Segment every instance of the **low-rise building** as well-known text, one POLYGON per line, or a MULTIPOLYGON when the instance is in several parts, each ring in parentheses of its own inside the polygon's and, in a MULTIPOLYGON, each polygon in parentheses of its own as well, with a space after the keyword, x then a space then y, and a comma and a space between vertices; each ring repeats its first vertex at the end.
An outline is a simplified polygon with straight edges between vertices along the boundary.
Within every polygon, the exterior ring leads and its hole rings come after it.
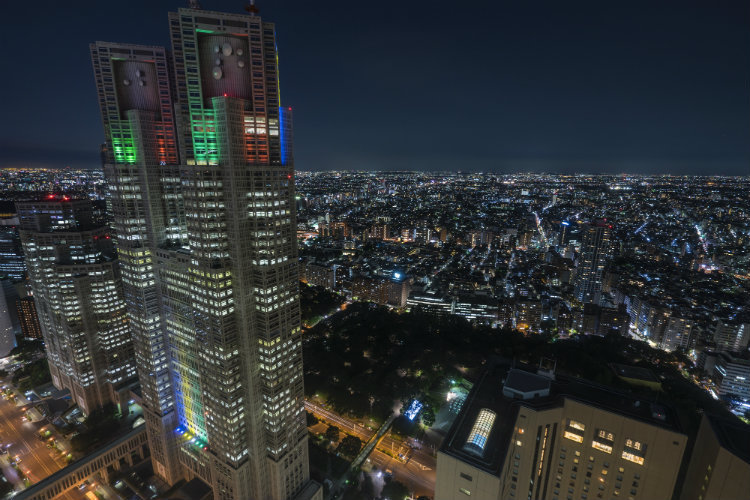
POLYGON ((464 500, 469 497, 490 500, 536 499, 545 500, 616 498, 639 500, 670 499, 673 493, 687 441, 672 411, 667 407, 577 379, 542 372, 536 373, 496 362, 485 373, 472 390, 439 450, 437 463, 436 500, 464 500))

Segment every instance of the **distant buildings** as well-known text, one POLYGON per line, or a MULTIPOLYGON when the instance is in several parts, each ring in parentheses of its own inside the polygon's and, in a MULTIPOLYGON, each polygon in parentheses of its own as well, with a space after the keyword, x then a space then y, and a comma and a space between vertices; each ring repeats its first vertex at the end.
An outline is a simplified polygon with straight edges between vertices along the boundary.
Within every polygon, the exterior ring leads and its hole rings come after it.
POLYGON ((352 296, 364 301, 370 301, 382 305, 390 305, 399 308, 406 307, 411 287, 411 280, 397 273, 398 277, 385 278, 364 276, 356 276, 351 281, 351 290, 352 296))
POLYGON ((415 291, 411 292, 407 300, 407 307, 412 308, 418 308, 427 313, 441 316, 453 313, 453 302, 452 298, 439 294, 433 291, 415 291))
POLYGON ((735 354, 720 351, 715 362, 713 374, 713 378, 720 396, 732 396, 750 402, 750 356, 746 355, 742 357, 735 354))
POLYGON ((695 330, 697 330, 696 324, 694 320, 688 318, 672 316, 668 318, 660 337, 655 340, 663 350, 670 351, 680 350, 686 352, 693 348, 696 341, 695 330))
POLYGON ((718 350, 727 351, 745 351, 750 343, 750 322, 726 322, 718 319, 714 324, 712 330, 712 336, 718 350))
POLYGON ((630 397, 577 379, 558 377, 547 371, 531 372, 497 363, 488 369, 469 395, 438 453, 435 500, 458 500, 470 497, 484 500, 533 499, 553 500, 570 499, 620 498, 650 500, 671 498, 688 440, 671 411, 664 406, 630 397))
MULTIPOLYGON (((135 361, 124 298, 119 264, 108 228, 94 223, 92 216, 92 203, 87 200, 74 200, 50 195, 47 199, 34 202, 18 202, 22 242, 31 285, 47 353, 47 358, 54 386, 69 389, 73 398, 85 415, 108 403, 120 404, 121 397, 119 392, 135 379, 135 361)), ((34 319, 30 308, 28 319, 34 319)))

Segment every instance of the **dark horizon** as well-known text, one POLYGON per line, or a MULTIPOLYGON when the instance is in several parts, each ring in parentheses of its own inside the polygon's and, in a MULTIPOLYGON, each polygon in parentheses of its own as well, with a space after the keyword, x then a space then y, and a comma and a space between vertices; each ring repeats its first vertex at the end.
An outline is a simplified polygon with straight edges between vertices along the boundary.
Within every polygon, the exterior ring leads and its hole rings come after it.
MULTIPOLYGON (((553 1, 538 5, 504 5, 481 1, 456 10, 454 3, 417 1, 377 11, 370 6, 337 1, 322 4, 292 0, 258 1, 262 18, 276 23, 280 58, 282 104, 295 108, 295 157, 297 170, 541 172, 623 174, 747 175, 750 170, 750 34, 750 3, 735 1, 712 5, 699 2, 638 3, 620 7, 587 1, 574 10, 553 1)), ((1 91, 6 98, 0 140, 0 167, 98 168, 102 133, 97 104, 90 97, 95 88, 87 44, 99 40, 169 45, 165 33, 168 12, 188 4, 182 1, 129 3, 127 9, 88 0, 72 5, 49 2, 39 4, 15 3, 4 6, 6 25, 0 34, 5 68, 16 68, 3 81, 1 91), (44 57, 52 48, 55 57, 44 57)), ((203 0, 203 9, 242 12, 243 1, 203 0)))

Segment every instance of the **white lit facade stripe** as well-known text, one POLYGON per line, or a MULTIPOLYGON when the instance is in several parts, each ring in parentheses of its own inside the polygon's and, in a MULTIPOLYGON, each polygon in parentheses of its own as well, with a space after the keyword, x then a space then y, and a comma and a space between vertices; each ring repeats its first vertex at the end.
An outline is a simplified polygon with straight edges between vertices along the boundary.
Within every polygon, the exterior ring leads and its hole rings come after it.
POLYGON ((483 450, 486 444, 496 417, 496 413, 487 409, 482 409, 477 417, 467 440, 467 445, 473 445, 483 450))

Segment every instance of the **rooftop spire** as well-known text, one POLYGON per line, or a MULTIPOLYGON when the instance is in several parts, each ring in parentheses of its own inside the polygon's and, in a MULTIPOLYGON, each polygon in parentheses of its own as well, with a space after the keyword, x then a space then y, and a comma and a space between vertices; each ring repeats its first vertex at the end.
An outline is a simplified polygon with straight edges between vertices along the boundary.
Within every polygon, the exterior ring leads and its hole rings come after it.
POLYGON ((245 10, 251 14, 252 15, 256 15, 259 13, 259 9, 257 8, 255 4, 255 0, 249 0, 248 4, 245 6, 245 10))

